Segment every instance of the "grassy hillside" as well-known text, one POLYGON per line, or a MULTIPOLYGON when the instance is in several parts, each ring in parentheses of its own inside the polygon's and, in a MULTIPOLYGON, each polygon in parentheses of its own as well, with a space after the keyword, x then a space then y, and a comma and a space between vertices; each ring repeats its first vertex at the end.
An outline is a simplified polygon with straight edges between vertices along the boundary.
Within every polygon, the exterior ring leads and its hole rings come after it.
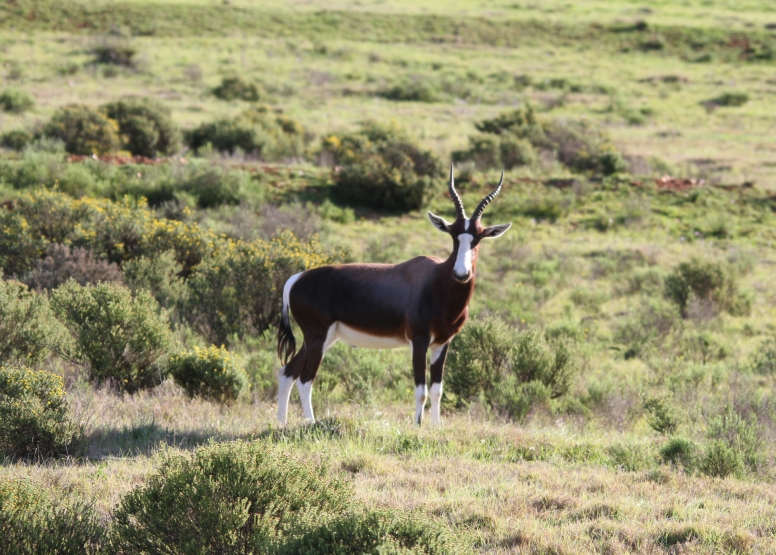
MULTIPOLYGON (((53 311, 44 331, 61 343, 29 352, 4 351, 2 365, 20 361, 63 377, 67 414, 84 431, 78 454, 45 460, 6 450, 0 483, 26 480, 55 498, 78 499, 94 507, 100 525, 109 526, 123 498, 146 484, 168 455, 236 439, 263 442, 299 461, 328 462, 332 474, 352 481, 356 498, 375 510, 418 511, 480 553, 767 553, 775 550, 776 282, 773 277, 776 197, 776 12, 769 2, 474 2, 273 2, 189 0, 118 2, 9 2, 0 6, 0 75, 14 102, 0 99, 0 135, 19 130, 30 144, 15 151, 9 141, 0 157, 0 200, 11 200, 14 212, 3 211, 0 261, 5 276, 34 284, 60 275, 45 258, 49 243, 87 248, 90 272, 122 282, 140 296, 147 289, 169 314, 166 350, 153 370, 164 374, 169 354, 225 343, 250 383, 231 404, 189 396, 171 379, 130 396, 99 382, 68 339, 67 314, 51 292, 53 311), (336 260, 396 263, 418 255, 448 256, 452 240, 429 225, 425 209, 453 219, 442 169, 455 153, 459 189, 469 212, 496 183, 501 167, 471 153, 487 122, 531 105, 544 135, 516 135, 531 154, 506 172, 504 191, 484 212, 484 224, 514 223, 505 237, 482 244, 469 330, 498 321, 492 347, 506 350, 537 328, 551 350, 572 344, 576 371, 565 392, 551 395, 546 384, 510 382, 486 360, 482 365, 506 392, 446 390, 441 429, 417 428, 410 423, 414 397, 408 351, 365 352, 337 344, 323 362, 312 397, 320 423, 305 427, 294 392, 289 429, 275 428, 274 329, 245 316, 230 328, 226 321, 249 304, 246 290, 260 297, 269 316, 277 296, 272 284, 293 266, 336 260), (156 161, 125 158, 126 152, 85 160, 46 139, 61 108, 76 103, 97 108, 125 97, 153 98, 170 111, 170 124, 192 146, 191 130, 214 121, 261 122, 276 151, 219 153, 217 147, 181 147, 156 161), (439 161, 420 209, 393 210, 343 201, 337 146, 369 120, 380 122, 439 161), (218 88, 235 75, 256 89, 252 100, 219 98, 218 88), (252 255, 273 260, 253 290, 236 278, 257 270, 252 255), (278 229, 289 229, 303 241, 286 252, 278 229), (578 162, 612 154, 614 171, 578 162), (549 145, 549 137, 578 129, 582 136, 549 145), (561 158, 567 146, 577 162, 561 158)), ((458 360, 466 360, 464 342, 452 343, 458 360)), ((451 361, 450 373, 470 370, 451 361)))

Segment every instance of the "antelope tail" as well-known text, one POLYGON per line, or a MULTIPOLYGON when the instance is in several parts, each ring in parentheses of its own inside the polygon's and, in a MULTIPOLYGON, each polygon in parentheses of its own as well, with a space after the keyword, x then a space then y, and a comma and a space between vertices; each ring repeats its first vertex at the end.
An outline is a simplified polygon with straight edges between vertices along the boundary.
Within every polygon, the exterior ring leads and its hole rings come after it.
POLYGON ((281 322, 278 329, 277 350, 278 357, 284 366, 296 354, 296 342, 290 322, 289 311, 290 293, 294 284, 301 275, 301 273, 293 275, 284 285, 282 301, 281 322))

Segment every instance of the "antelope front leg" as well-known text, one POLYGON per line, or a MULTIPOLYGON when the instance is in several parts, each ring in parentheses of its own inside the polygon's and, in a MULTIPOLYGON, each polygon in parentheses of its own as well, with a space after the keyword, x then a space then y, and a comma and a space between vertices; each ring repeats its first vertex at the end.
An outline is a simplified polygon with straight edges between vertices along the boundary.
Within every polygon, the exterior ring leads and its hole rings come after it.
POLYGON ((429 338, 423 338, 415 337, 412 342, 412 359, 415 384, 415 397, 416 403, 415 422, 419 427, 422 422, 423 412, 427 397, 428 391, 426 384, 427 356, 427 351, 429 344, 429 338))
POLYGON ((431 385, 430 389, 431 409, 431 424, 436 425, 441 423, 440 414, 440 406, 443 389, 442 388, 444 366, 449 345, 449 342, 441 346, 432 348, 431 355, 431 385))

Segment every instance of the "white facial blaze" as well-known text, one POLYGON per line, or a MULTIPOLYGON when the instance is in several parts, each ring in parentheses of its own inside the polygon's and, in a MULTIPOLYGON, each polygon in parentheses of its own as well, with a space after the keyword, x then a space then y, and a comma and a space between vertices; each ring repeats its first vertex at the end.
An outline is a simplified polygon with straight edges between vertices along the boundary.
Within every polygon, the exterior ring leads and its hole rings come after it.
POLYGON ((459 247, 454 270, 455 274, 461 277, 468 276, 472 269, 472 249, 471 244, 474 238, 471 234, 465 233, 458 236, 459 243, 459 247))

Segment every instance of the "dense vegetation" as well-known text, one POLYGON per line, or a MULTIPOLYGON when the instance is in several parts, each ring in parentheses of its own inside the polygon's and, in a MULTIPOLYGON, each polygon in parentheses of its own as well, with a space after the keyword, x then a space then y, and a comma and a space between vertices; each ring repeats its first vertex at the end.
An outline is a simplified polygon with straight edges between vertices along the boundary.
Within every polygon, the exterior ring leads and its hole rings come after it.
POLYGON ((0 270, 0 534, 19 553, 303 552, 340 553, 752 553, 773 551, 776 409, 776 283, 772 277, 776 172, 772 159, 774 33, 771 8, 758 2, 657 3, 641 8, 622 2, 456 4, 455 8, 366 2, 327 11, 323 2, 293 8, 281 3, 126 2, 15 2, 0 7, 0 24, 9 35, 0 52, 0 270), (315 426, 300 425, 294 405, 289 429, 275 429, 276 333, 283 282, 295 272, 336 261, 398 262, 417 255, 448 256, 451 240, 428 225, 426 209, 453 219, 444 176, 450 158, 469 214, 506 169, 504 192, 484 211, 484 224, 514 223, 504 238, 482 242, 470 321, 451 345, 446 368, 442 429, 415 429, 409 420, 414 398, 408 353, 354 349, 338 343, 327 353, 314 384, 315 426))

